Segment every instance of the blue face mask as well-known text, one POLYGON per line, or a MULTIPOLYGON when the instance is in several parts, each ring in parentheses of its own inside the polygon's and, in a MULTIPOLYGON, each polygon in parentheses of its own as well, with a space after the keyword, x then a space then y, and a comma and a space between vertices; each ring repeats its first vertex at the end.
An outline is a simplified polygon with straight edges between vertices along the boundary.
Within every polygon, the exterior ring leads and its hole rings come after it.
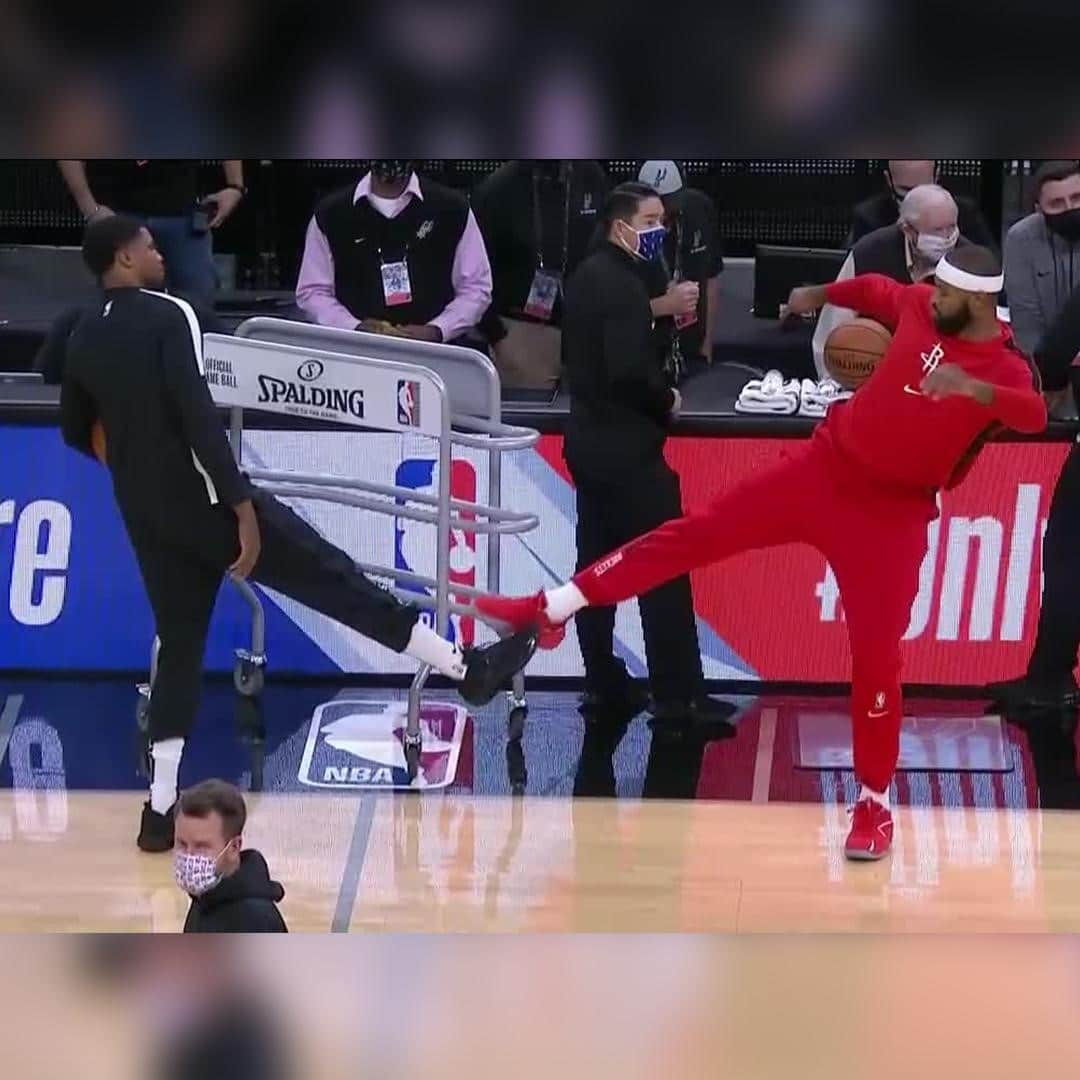
POLYGON ((644 261, 653 261, 660 256, 667 229, 662 225, 658 225, 641 231, 636 230, 637 240, 637 254, 644 261))
POLYGON ((632 254, 645 261, 653 261, 662 253, 664 239, 667 231, 663 225, 658 225, 642 230, 635 230, 627 222, 622 223, 636 236, 636 246, 630 249, 632 254))

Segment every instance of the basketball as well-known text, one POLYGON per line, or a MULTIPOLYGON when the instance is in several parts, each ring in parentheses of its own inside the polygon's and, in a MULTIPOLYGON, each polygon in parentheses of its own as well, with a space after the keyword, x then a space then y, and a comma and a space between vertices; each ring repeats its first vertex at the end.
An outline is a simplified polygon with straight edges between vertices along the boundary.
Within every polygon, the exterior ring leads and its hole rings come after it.
POLYGON ((106 464, 106 439, 104 427, 99 419, 94 421, 91 431, 91 448, 101 464, 106 464))
POLYGON ((830 334, 826 342, 824 353, 825 366, 830 376, 846 389, 855 389, 865 382, 885 353, 891 341, 892 335, 885 327, 873 320, 860 317, 836 327, 830 334))

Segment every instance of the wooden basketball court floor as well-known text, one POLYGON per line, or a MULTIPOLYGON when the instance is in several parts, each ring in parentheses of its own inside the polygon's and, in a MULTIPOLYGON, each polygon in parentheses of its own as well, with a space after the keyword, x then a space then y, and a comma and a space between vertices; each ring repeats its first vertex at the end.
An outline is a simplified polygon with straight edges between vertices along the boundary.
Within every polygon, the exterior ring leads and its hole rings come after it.
MULTIPOLYGON (((234 726, 227 689, 209 687, 181 783, 220 774, 251 790, 245 843, 261 850, 287 893, 281 909, 294 932, 397 931, 853 932, 1074 932, 1080 929, 1080 823, 1074 716, 1002 723, 1002 761, 984 771, 968 760, 960 771, 908 771, 897 777, 896 844, 891 858, 876 864, 847 864, 842 853, 854 780, 842 767, 809 769, 800 763, 810 732, 834 725, 844 702, 818 698, 740 698, 735 733, 653 731, 647 720, 583 723, 571 694, 535 694, 522 740, 508 745, 504 704, 493 705, 443 733, 443 744, 458 743, 450 784, 421 792, 310 786, 311 748, 324 734, 312 718, 331 705, 350 720, 373 693, 284 686, 268 690, 258 739, 234 726)), ((187 902, 172 883, 170 858, 139 853, 133 842, 144 789, 135 773, 129 686, 42 682, 7 683, 0 692, 0 931, 176 931, 182 924, 187 902)), ((958 730, 978 728, 980 703, 912 701, 908 714, 958 730)), ((379 756, 352 743, 352 756, 379 756)))

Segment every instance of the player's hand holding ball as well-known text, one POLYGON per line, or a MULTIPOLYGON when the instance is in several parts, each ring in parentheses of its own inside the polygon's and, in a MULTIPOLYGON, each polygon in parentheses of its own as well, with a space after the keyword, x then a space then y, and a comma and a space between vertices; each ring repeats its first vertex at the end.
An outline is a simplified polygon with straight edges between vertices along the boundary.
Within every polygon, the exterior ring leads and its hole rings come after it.
POLYGON ((963 396, 976 397, 975 389, 978 382, 956 364, 945 364, 940 366, 926 376, 920 385, 922 393, 933 401, 939 401, 951 396, 963 396))

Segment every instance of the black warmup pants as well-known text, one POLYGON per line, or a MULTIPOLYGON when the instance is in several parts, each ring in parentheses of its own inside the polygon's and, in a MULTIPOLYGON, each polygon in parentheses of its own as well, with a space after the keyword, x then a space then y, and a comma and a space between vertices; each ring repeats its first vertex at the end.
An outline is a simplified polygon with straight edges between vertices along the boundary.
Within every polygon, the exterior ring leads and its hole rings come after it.
MULTIPOLYGON (((187 736, 192 728, 200 697, 204 651, 211 614, 225 571, 238 554, 236 521, 230 509, 217 509, 197 543, 176 543, 132 535, 136 554, 155 619, 160 651, 150 707, 149 736, 151 741, 187 736)), ((348 555, 328 542, 289 508, 264 492, 252 496, 261 532, 261 553, 251 579, 326 615, 397 652, 404 651, 418 616, 417 608, 402 603, 361 573, 348 555)))
POLYGON ((1043 547, 1044 587, 1036 641, 1028 666, 1028 676, 1038 679, 1066 678, 1075 669, 1080 642, 1080 443, 1072 449, 1063 467, 1053 495, 1043 547))
MULTIPOLYGON (((644 468, 609 483, 597 478, 574 474, 577 497, 577 570, 582 570, 626 542, 682 514, 681 491, 678 476, 661 457, 644 468)), ((644 636, 651 691, 656 702, 684 702, 697 698, 703 691, 704 683, 689 576, 680 577, 640 597, 638 601, 644 636)), ((620 695, 627 675, 624 664, 614 656, 615 607, 588 607, 576 615, 577 632, 586 672, 586 690, 605 696, 620 695)))

